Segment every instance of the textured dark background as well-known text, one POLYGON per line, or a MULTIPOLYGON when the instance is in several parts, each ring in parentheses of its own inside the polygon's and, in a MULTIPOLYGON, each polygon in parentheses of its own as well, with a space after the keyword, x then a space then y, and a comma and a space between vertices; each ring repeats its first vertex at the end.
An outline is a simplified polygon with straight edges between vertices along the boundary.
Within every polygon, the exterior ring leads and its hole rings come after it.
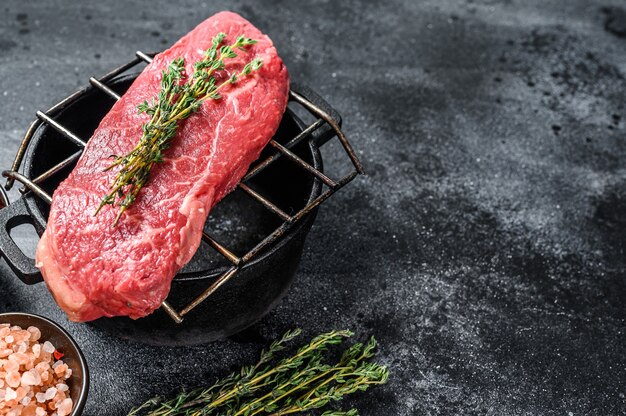
POLYGON ((363 336, 374 333, 382 344, 380 359, 391 367, 391 383, 346 402, 361 409, 363 415, 474 414, 616 415, 626 413, 625 255, 626 239, 626 10, 622 1, 591 2, 574 0, 490 1, 348 1, 80 2, 4 0, 0 6, 0 166, 8 168, 25 129, 38 109, 44 109, 96 76, 129 59, 135 51, 163 49, 212 13, 227 8, 241 13, 273 38, 294 79, 314 87, 345 116, 345 129, 370 172, 324 206, 310 236, 297 281, 283 302, 249 333, 258 335, 258 342, 225 341, 184 349, 159 348, 119 341, 87 325, 68 324, 43 286, 25 287, 2 264, 0 310, 39 312, 64 324, 83 347, 92 370, 92 386, 87 414, 117 415, 154 394, 199 384, 253 359, 265 341, 297 325, 310 335, 333 328, 350 328, 363 336))

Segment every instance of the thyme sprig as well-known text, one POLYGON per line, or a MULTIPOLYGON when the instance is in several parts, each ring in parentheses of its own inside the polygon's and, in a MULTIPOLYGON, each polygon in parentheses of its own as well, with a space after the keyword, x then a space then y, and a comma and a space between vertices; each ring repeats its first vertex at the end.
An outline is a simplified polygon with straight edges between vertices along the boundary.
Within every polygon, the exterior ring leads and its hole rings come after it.
POLYGON ((220 92, 225 86, 235 84, 242 78, 261 68, 262 62, 259 58, 255 58, 245 65, 241 71, 233 73, 224 80, 218 83, 216 74, 226 69, 226 60, 238 57, 237 50, 246 50, 248 46, 255 44, 256 40, 240 36, 231 45, 222 45, 226 36, 223 32, 212 38, 212 46, 204 52, 203 59, 195 63, 193 76, 188 77, 185 72, 185 60, 181 57, 173 60, 162 73, 161 88, 157 97, 138 105, 138 111, 152 117, 142 127, 142 136, 133 150, 124 156, 112 155, 113 161, 104 171, 121 166, 110 188, 110 192, 104 196, 94 215, 97 215, 104 206, 117 204, 120 208, 113 225, 117 225, 122 215, 136 199, 141 189, 148 182, 152 166, 164 161, 164 151, 168 149, 182 121, 199 110, 203 102, 210 99, 217 100, 222 98, 220 92))
MULTIPOLYGON (((375 356, 376 342, 373 337, 365 344, 357 343, 346 349, 338 362, 332 365, 325 364, 325 356, 330 346, 339 344, 353 335, 351 331, 334 331, 317 336, 291 356, 277 360, 276 354, 285 349, 285 345, 300 334, 300 329, 288 333, 270 345, 269 349, 262 351, 259 361, 254 365, 245 367, 207 388, 184 392, 171 399, 165 400, 155 398, 132 410, 128 416, 208 416, 212 415, 229 416, 250 416, 259 415, 280 416, 319 409, 352 393, 367 390, 370 386, 387 383, 388 368, 368 360, 375 356)), ((357 409, 346 410, 326 410, 321 416, 358 416, 357 409)))

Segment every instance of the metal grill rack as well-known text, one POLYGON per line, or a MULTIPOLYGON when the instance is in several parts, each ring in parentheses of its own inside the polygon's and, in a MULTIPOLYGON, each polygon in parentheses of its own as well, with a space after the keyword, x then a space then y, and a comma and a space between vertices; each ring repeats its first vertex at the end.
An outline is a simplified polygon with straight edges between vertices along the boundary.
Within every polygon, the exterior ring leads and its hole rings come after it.
MULTIPOLYGON (((182 323, 184 317, 213 294, 217 290, 236 275, 239 269, 281 238, 289 229, 337 191, 363 172, 362 166, 352 147, 336 121, 325 111, 294 91, 290 91, 289 100, 299 104, 317 119, 285 144, 281 144, 272 139, 269 144, 275 152, 252 167, 237 186, 248 195, 281 219, 282 223, 243 256, 238 256, 207 233, 203 231, 202 240, 230 262, 230 267, 224 272, 183 309, 177 310, 165 301, 160 307, 178 324, 182 323), (293 215, 284 212, 277 205, 249 187, 246 183, 281 157, 287 158, 309 174, 317 178, 325 185, 321 194, 293 215), (331 178, 296 155, 291 149, 324 125, 330 126, 354 167, 349 173, 337 180, 331 178)), ((52 177, 79 159, 86 142, 54 119, 55 114, 67 103, 84 93, 86 88, 78 91, 44 112, 37 111, 37 119, 31 125, 25 135, 19 148, 11 169, 1 172, 7 179, 5 187, 9 191, 16 180, 25 186, 19 190, 23 193, 31 192, 49 204, 53 199, 39 184, 52 177), (34 132, 43 124, 48 125, 81 149, 37 177, 29 178, 19 172, 22 161, 34 132)), ((100 78, 91 77, 89 81, 91 86, 103 92, 115 101, 121 97, 106 84, 117 76, 142 63, 149 64, 155 54, 148 54, 138 51, 133 60, 116 68, 100 78)))

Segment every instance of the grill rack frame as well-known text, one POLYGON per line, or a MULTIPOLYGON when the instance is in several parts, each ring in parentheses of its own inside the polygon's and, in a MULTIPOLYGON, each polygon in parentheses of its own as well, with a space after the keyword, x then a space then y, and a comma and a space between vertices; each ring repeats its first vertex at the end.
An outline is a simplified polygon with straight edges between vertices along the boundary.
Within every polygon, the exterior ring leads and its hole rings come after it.
MULTIPOLYGON (((274 231, 266 236, 243 256, 238 256, 203 230, 202 240, 228 261, 231 266, 219 275, 208 287, 183 308, 178 310, 164 300, 160 308, 177 324, 182 323, 185 316, 205 301, 223 285, 236 276, 238 270, 281 239, 281 236, 336 192, 364 172, 362 164, 339 124, 330 114, 297 92, 290 90, 288 101, 298 103, 316 119, 285 144, 281 144, 272 139, 268 143, 275 151, 269 156, 253 165, 241 180, 237 187, 283 221, 274 231), (294 214, 289 215, 268 199, 251 188, 245 183, 269 166, 281 157, 287 158, 306 172, 321 181, 323 188, 321 194, 294 214), (293 153, 290 149, 309 137, 324 126, 328 126, 334 134, 331 138, 337 137, 354 168, 337 180, 334 180, 293 153)), ((32 122, 24 136, 10 170, 5 170, 1 173, 7 180, 4 188, 9 191, 17 180, 24 185, 19 191, 24 195, 30 192, 50 205, 52 198, 39 184, 55 175, 78 160, 83 152, 86 142, 54 119, 55 113, 63 108, 65 104, 72 101, 92 88, 97 89, 116 101, 122 97, 106 84, 142 63, 149 64, 157 53, 145 53, 137 50, 134 59, 115 68, 99 78, 89 77, 89 85, 77 91, 45 111, 36 111, 37 119, 32 122), (52 128, 81 149, 35 178, 29 178, 19 172, 25 155, 33 135, 44 124, 52 128)), ((8 205, 8 198, 3 201, 8 205)))

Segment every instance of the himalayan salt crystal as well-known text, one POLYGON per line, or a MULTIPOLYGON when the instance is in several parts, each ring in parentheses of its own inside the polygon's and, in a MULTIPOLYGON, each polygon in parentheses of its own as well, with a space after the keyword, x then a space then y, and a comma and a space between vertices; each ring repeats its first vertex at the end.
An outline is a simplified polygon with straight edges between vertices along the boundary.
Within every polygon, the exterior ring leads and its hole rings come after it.
POLYGON ((36 416, 45 416, 46 414, 46 413, 45 409, 41 408, 42 407, 37 407, 36 412, 36 416))
POLYGON ((56 387, 59 391, 64 392, 68 391, 69 390, 69 386, 65 384, 61 383, 59 384, 57 384, 56 387))
POLYGON ((27 390, 23 387, 18 387, 16 390, 17 395, 16 399, 19 401, 20 401, 26 396, 27 390))
POLYGON ((66 396, 63 392, 57 391, 56 395, 55 396, 51 401, 57 405, 55 406, 58 406, 60 402, 66 398, 66 396))
POLYGON ((19 331, 15 331, 12 335, 14 338, 14 342, 17 343, 21 342, 26 341, 30 338, 30 334, 28 331, 24 330, 17 330, 19 331))
POLYGON ((46 399, 44 400, 50 400, 54 398, 57 392, 57 390, 55 387, 51 387, 46 390, 44 398, 46 399))
POLYGON ((37 402, 40 403, 44 403, 46 401, 45 397, 45 393, 37 393, 35 396, 37 402))
MULTIPOLYGON (((24 396, 20 402, 21 404, 25 406, 29 405, 32 400, 32 398, 28 396, 24 396)), ((33 408, 33 412, 34 414, 34 410, 33 408)))
POLYGON ((35 368, 41 373, 45 372, 43 371, 48 371, 50 368, 50 364, 46 362, 41 362, 37 364, 35 368))
POLYGON ((46 362, 50 362, 52 359, 52 354, 45 351, 42 351, 41 355, 40 356, 40 361, 46 362))
POLYGON ((47 353, 52 354, 55 350, 55 348, 51 342, 47 341, 45 341, 43 345, 43 351, 47 353))
POLYGON ((28 346, 26 342, 21 342, 18 347, 17 353, 26 353, 28 349, 28 346))
POLYGON ((12 372, 8 372, 5 381, 10 387, 17 388, 21 383, 21 378, 20 374, 16 371, 10 371, 12 372))
POLYGON ((35 357, 35 358, 39 358, 39 357, 41 353, 41 344, 34 344, 32 347, 32 351, 35 357))
POLYGON ((17 392, 10 387, 9 386, 6 390, 4 399, 5 401, 9 401, 13 400, 17 398, 17 392))
POLYGON ((57 407, 57 412, 58 416, 66 416, 70 414, 72 409, 72 405, 73 405, 71 398, 67 398, 62 401, 57 407))
MULTIPOLYGON (((5 404, 7 408, 7 409, 14 410, 18 404, 16 400, 14 398, 13 400, 7 401, 6 400, 5 404)), ((19 413, 18 414, 19 416, 19 413)))
POLYGON ((26 331, 30 332, 31 336, 30 339, 33 343, 34 342, 38 341, 41 337, 41 331, 36 327, 32 326, 26 329, 28 330, 26 331))
POLYGON ((68 369, 66 365, 64 364, 62 364, 55 367, 54 366, 54 371, 57 376, 61 376, 61 375, 65 374, 68 369))
POLYGON ((0 358, 5 358, 7 357, 13 353, 12 349, 7 349, 0 350, 0 358))
POLYGON ((68 380, 66 379, 69 379, 71 377, 73 372, 72 369, 68 368, 67 368, 66 372, 65 370, 64 379, 68 380))
POLYGON ((21 381, 22 386, 35 386, 41 384, 42 380, 42 378, 39 372, 35 369, 32 369, 28 371, 24 373, 23 373, 21 381))
POLYGON ((10 356, 8 360, 15 360, 20 365, 24 365, 28 363, 30 361, 28 355, 24 353, 18 352, 16 352, 10 356))
POLYGON ((19 370, 19 365, 16 361, 12 360, 7 360, 4 365, 3 367, 6 372, 15 372, 19 370))
POLYGON ((36 412, 37 406, 33 404, 29 404, 27 403, 22 411, 22 415, 20 416, 36 416, 36 412))

